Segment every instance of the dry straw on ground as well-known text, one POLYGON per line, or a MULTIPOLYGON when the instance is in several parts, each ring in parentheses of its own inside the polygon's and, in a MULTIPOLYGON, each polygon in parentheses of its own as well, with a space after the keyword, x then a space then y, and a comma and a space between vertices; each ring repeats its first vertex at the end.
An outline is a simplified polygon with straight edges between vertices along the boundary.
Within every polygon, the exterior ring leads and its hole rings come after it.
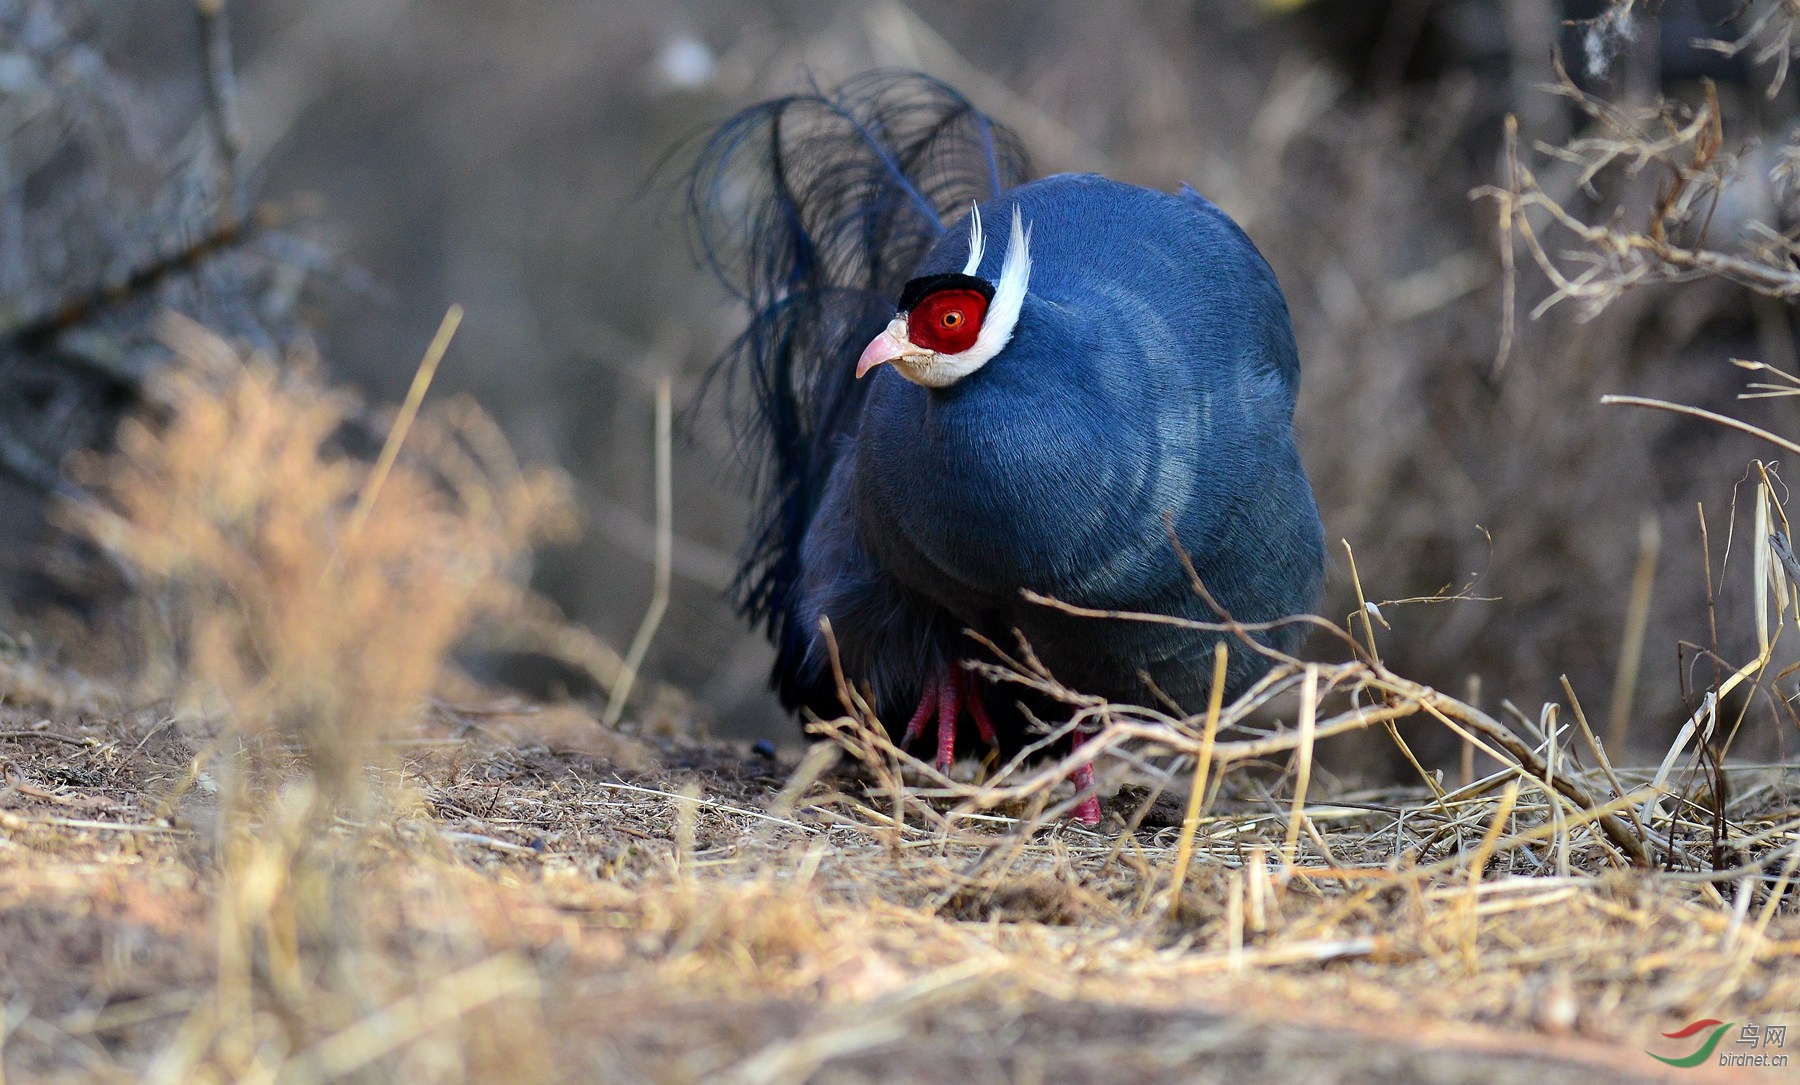
MULTIPOLYGON (((422 416, 377 495, 367 466, 333 449, 344 402, 297 369, 235 354, 216 339, 176 325, 185 364, 165 383, 159 417, 128 430, 117 458, 87 468, 113 510, 86 525, 138 569, 184 683, 173 703, 83 683, 23 646, 0 661, 13 696, 0 712, 0 1065, 8 1081, 1022 1081, 1653 1080, 1658 1036, 1696 1017, 1783 1024, 1800 1000, 1800 926, 1789 903, 1800 847, 1794 771, 1728 759, 1738 729, 1789 725, 1761 659, 1726 671, 1660 766, 1613 765, 1575 700, 1502 718, 1388 671, 1378 653, 1381 626, 1405 612, 1368 606, 1314 642, 1342 644, 1345 663, 1283 661, 1242 701, 1193 718, 1097 702, 1062 688, 1023 651, 991 680, 1027 682, 1063 698, 1093 737, 1079 748, 1109 788, 1110 820, 1093 832, 1064 821, 1074 758, 946 776, 898 751, 858 713, 817 725, 828 740, 791 768, 700 742, 657 747, 600 726, 585 708, 500 700, 445 668, 445 653, 476 614, 504 625, 521 599, 506 572, 556 506, 551 482, 516 467, 470 407, 422 416), (1313 748, 1342 732, 1442 728, 1478 752, 1482 778, 1355 793, 1314 771, 1313 748)), ((1752 560, 1765 646, 1786 637, 1799 603, 1775 558, 1752 560)), ((1757 480, 1755 538, 1786 529, 1774 487, 1757 480)))

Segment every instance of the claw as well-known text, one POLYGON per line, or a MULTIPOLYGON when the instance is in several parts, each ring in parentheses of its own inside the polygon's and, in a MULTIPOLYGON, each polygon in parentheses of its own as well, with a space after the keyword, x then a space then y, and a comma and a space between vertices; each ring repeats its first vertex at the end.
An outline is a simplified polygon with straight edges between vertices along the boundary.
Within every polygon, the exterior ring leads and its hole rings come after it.
MULTIPOLYGON (((1094 765, 1090 761, 1073 771, 1070 781, 1078 794, 1087 793, 1070 813, 1074 820, 1088 826, 1098 825, 1102 816, 1099 798, 1095 791, 1096 783, 1094 765)), ((1078 729, 1071 734, 1071 754, 1084 742, 1087 737, 1078 729)))
MULTIPOLYGON (((937 726, 934 764, 941 771, 948 772, 954 764, 956 728, 964 709, 970 715, 982 740, 992 747, 998 747, 998 738, 981 693, 979 680, 953 662, 938 680, 925 686, 916 709, 907 724, 900 742, 901 747, 910 747, 924 735, 927 723, 935 718, 937 726)), ((1073 771, 1071 781, 1078 793, 1087 793, 1070 813, 1073 819, 1087 826, 1098 825, 1103 814, 1096 790, 1095 768, 1089 763, 1073 771)), ((1077 732, 1071 736, 1071 753, 1087 738, 1077 732)))
POLYGON ((935 763, 939 770, 947 773, 954 764, 956 723, 966 694, 961 668, 952 663, 945 677, 938 699, 938 724, 937 747, 935 763))
POLYGON ((941 771, 948 771, 954 765, 956 726, 965 709, 973 719, 980 737, 990 746, 998 746, 997 735, 981 694, 978 680, 953 662, 936 682, 927 684, 914 713, 908 722, 900 742, 901 747, 908 747, 923 736, 928 721, 935 719, 937 724, 937 741, 934 763, 941 771))
MULTIPOLYGON (((1089 794, 1076 805, 1071 814, 1073 819, 1087 826, 1094 826, 1099 824, 1102 818, 1102 808, 1097 794, 1089 794)), ((1081 767, 1072 774, 1071 781, 1078 792, 1090 790, 1095 786, 1095 774, 1093 766, 1089 764, 1081 767)))
POLYGON ((925 721, 936 712, 939 700, 939 687, 935 684, 926 686, 917 709, 909 721, 900 744, 903 748, 909 746, 919 738, 923 731, 925 721))
POLYGON ((976 678, 972 675, 965 675, 963 680, 969 688, 966 703, 971 712, 980 737, 991 747, 997 748, 999 744, 996 732, 985 706, 985 701, 976 687, 976 678))

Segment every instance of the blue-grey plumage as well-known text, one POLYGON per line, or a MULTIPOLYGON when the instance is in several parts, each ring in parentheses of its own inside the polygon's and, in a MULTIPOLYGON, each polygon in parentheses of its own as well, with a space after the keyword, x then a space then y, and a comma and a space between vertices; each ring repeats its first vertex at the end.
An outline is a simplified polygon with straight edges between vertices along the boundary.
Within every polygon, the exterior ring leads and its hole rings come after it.
MULTIPOLYGON (((918 77, 881 77, 831 95, 800 96, 739 116, 714 141, 705 164, 724 177, 752 133, 769 139, 770 155, 757 159, 774 197, 744 250, 788 255, 749 262, 735 288, 752 304, 752 325, 728 364, 753 377, 760 395, 747 427, 777 449, 765 492, 771 510, 746 565, 748 611, 769 621, 779 649, 775 682, 789 706, 836 712, 836 689, 818 629, 829 618, 848 678, 871 686, 881 718, 897 736, 932 710, 949 674, 982 652, 966 630, 1009 645, 1016 629, 1065 685, 1120 701, 1157 704, 1159 693, 1193 709, 1205 701, 1215 635, 1161 624, 1079 617, 1027 601, 1026 590, 1085 607, 1219 619, 1214 602, 1241 623, 1271 622, 1312 608, 1323 577, 1322 529, 1291 429, 1300 366, 1286 308, 1273 273, 1241 229, 1191 189, 1170 195, 1083 174, 1024 182, 1008 137, 947 88, 918 77), (934 291, 971 302, 966 337, 928 349, 896 305, 908 280, 915 310, 933 304, 934 291), (863 179, 852 190, 830 185, 829 143, 785 142, 781 126, 809 116, 842 135, 838 168, 863 179), (1171 526, 1213 601, 1196 592, 1168 533, 1171 526), (808 339, 791 325, 796 306, 812 322, 808 339), (982 228, 979 259, 971 261, 971 231, 982 228)), ((1028 741, 1016 690, 968 684, 956 694, 989 711, 1004 749, 1028 741)), ((1235 694, 1267 669, 1266 659, 1236 644, 1225 693, 1235 694)), ((1285 625, 1258 636, 1283 651, 1294 649, 1301 625, 1285 625)), ((707 252, 730 280, 715 233, 702 229, 707 252)))
MULTIPOLYGON (((1146 670, 1164 692, 1187 705, 1205 696, 1210 642, 1174 627, 1078 618, 1023 601, 1021 588, 1087 607, 1218 617, 1193 590, 1167 535, 1167 515, 1215 600, 1241 622, 1263 622, 1305 612, 1316 600, 1322 569, 1322 531, 1290 427, 1299 366, 1286 311, 1272 273, 1240 229, 1198 195, 1171 196, 1090 176, 1064 176, 1027 184, 982 207, 992 236, 1016 206, 1032 230, 1033 275, 1014 337, 991 361, 946 389, 921 388, 892 370, 874 373, 857 438, 849 507, 821 509, 821 516, 848 514, 875 565, 960 624, 1003 640, 1017 627, 1058 677, 1080 689, 1135 702, 1150 696, 1137 672, 1146 670)), ((921 276, 950 267, 967 248, 966 228, 958 225, 920 266, 921 276)), ((1232 671, 1232 693, 1266 666, 1241 650, 1232 671)), ((1004 238, 989 237, 989 254, 1004 250, 1004 238)))

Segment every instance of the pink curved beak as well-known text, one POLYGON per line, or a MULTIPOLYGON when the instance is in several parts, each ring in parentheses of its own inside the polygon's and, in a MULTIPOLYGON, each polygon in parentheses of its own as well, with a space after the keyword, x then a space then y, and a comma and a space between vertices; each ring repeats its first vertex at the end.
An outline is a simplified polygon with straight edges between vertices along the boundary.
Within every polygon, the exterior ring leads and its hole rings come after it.
POLYGON ((858 360, 855 376, 860 379, 870 370, 882 364, 887 363, 915 351, 911 344, 893 334, 892 330, 885 330, 864 349, 858 360))

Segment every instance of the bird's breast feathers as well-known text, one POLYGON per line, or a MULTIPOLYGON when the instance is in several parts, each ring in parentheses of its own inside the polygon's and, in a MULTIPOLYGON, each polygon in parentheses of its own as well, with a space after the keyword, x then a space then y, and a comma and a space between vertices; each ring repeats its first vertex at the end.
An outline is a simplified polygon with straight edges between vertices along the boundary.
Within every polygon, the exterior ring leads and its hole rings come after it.
POLYGON ((873 379, 856 444, 857 517, 867 545, 904 583, 941 600, 976 595, 1015 598, 1020 587, 1085 594, 1090 602, 1151 577, 1149 556, 1172 558, 1163 523, 1172 516, 1186 539, 1208 535, 1208 507, 1224 515, 1263 452, 1290 441, 1291 386, 1282 379, 1282 349, 1292 350, 1283 310, 1277 327, 1262 324, 1257 311, 1280 297, 1249 241, 1185 200, 1092 178, 1060 178, 1018 190, 1010 201, 1010 234, 997 281, 980 279, 985 244, 979 210, 969 215, 966 239, 953 235, 928 257, 900 300, 899 315, 865 352, 858 370, 873 379), (952 251, 968 253, 957 272, 952 251), (887 362, 895 373, 870 373, 887 362))

